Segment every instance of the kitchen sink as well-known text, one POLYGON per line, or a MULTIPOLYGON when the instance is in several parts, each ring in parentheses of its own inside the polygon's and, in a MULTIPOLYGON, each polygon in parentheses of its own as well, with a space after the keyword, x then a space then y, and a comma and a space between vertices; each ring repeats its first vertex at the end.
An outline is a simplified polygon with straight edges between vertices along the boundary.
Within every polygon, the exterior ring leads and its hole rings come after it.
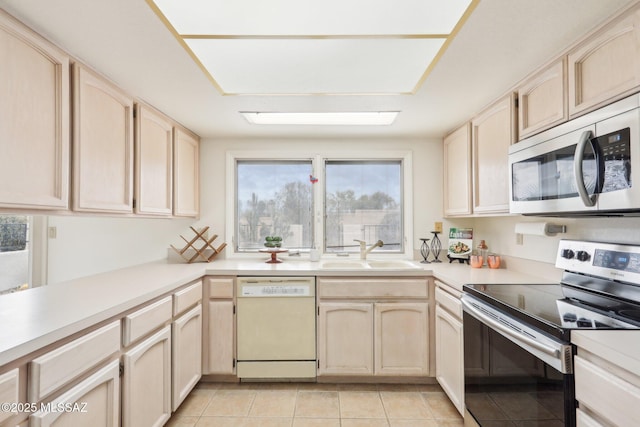
POLYGON ((324 269, 349 270, 355 270, 368 269, 370 268, 366 261, 325 261, 321 263, 321 268, 324 269))
POLYGON ((403 260, 372 260, 367 262, 370 268, 375 269, 420 269, 421 267, 409 261, 403 260))
POLYGON ((362 270, 375 269, 380 270, 384 269, 389 270, 397 270, 420 269, 421 267, 407 260, 381 260, 359 261, 354 260, 346 261, 332 261, 325 261, 321 263, 321 268, 329 270, 362 270))

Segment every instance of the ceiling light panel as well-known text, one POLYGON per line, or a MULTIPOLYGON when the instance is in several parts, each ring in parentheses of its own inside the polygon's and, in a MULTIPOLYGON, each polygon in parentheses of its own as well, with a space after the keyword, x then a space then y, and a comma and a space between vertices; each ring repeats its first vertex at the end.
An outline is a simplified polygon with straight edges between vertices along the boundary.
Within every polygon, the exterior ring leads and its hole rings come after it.
POLYGON ((471 0, 339 0, 232 0, 154 0, 157 7, 169 20, 179 34, 256 35, 322 35, 403 34, 450 34, 455 26, 472 2, 471 0))
POLYGON ((315 112, 293 113, 267 112, 240 112, 250 124, 277 125, 391 125, 396 119, 398 112, 315 112))
POLYGON ((146 0, 223 95, 347 95, 412 94, 417 91, 452 38, 480 0, 326 0, 322 1, 302 0, 146 0))
POLYGON ((187 44, 227 94, 358 94, 412 93, 428 65, 444 43, 444 39, 399 39, 279 39, 186 39, 187 44))

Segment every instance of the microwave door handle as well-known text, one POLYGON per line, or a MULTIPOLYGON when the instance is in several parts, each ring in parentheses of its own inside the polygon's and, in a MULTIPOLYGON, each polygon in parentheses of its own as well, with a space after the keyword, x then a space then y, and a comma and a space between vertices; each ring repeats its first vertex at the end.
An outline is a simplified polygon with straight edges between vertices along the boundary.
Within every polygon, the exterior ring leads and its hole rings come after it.
POLYGON ((582 133, 576 148, 574 159, 574 171, 576 182, 576 186, 581 199, 583 203, 586 207, 590 207, 595 206, 597 197, 595 194, 589 195, 583 179, 583 169, 582 165, 584 156, 585 146, 589 143, 592 136, 592 132, 588 130, 582 133))

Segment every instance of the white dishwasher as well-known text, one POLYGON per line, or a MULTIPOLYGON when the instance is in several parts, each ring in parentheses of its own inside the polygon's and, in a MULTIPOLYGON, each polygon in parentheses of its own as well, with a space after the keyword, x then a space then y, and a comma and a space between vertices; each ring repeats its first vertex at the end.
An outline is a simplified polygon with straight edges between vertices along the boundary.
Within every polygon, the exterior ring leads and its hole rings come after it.
POLYGON ((242 379, 296 379, 316 377, 316 328, 315 277, 238 277, 237 282, 237 376, 242 379))

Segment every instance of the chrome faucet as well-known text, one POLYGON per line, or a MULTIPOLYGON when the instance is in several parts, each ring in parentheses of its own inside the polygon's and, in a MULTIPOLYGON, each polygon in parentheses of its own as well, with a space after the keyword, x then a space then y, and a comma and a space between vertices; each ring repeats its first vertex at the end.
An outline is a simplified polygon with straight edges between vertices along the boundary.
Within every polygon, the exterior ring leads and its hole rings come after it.
POLYGON ((377 247, 382 247, 384 244, 382 240, 379 240, 370 247, 366 249, 366 242, 361 240, 355 239, 354 240, 355 242, 359 242, 360 246, 360 259, 362 260, 366 260, 366 255, 377 247))

